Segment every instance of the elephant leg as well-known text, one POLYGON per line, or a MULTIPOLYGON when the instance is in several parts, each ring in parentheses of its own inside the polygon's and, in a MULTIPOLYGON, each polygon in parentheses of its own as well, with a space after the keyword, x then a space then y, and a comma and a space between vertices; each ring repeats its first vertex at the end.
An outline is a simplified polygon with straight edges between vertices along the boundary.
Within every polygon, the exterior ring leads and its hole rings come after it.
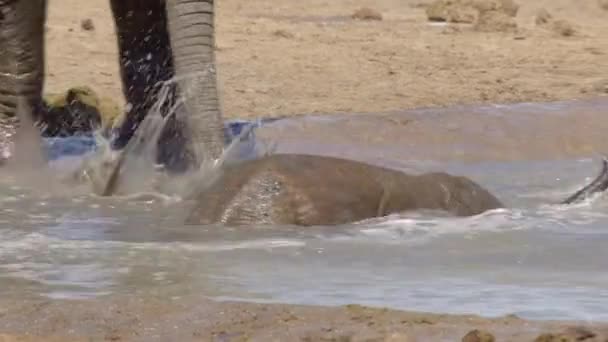
MULTIPOLYGON (((126 145, 139 125, 150 110, 160 100, 164 101, 161 110, 163 116, 167 114, 168 110, 175 102, 177 89, 174 85, 170 85, 169 95, 167 99, 159 99, 160 91, 165 81, 170 80, 174 74, 173 61, 167 27, 167 20, 164 0, 112 0, 111 5, 115 21, 119 48, 119 61, 124 93, 127 103, 126 116, 114 142, 115 148, 121 148, 126 145)), ((185 166, 183 155, 184 136, 177 120, 172 116, 168 121, 160 138, 157 158, 159 162, 163 163, 171 170, 182 170, 185 166)))
POLYGON ((23 100, 32 110, 32 119, 36 121, 42 112, 42 94, 44 78, 44 26, 46 18, 46 0, 5 0, 0 2, 0 124, 6 127, 8 125, 12 126, 16 122, 17 104, 23 100))

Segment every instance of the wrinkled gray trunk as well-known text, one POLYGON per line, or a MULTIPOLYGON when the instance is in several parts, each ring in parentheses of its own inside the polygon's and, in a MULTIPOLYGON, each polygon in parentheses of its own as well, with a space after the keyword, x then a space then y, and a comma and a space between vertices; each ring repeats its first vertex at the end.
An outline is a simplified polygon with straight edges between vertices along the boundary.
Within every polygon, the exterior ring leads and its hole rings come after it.
POLYGON ((166 0, 168 27, 173 54, 175 71, 175 76, 178 80, 179 95, 185 96, 185 107, 190 136, 195 148, 197 161, 216 159, 220 157, 224 144, 223 121, 218 96, 214 46, 215 38, 214 33, 214 0, 166 0))
POLYGON ((13 1, 0 1, 0 51, 0 118, 1 122, 13 121, 16 115, 18 102, 24 101, 34 110, 38 109, 41 103, 41 97, 44 73, 44 26, 46 15, 46 0, 15 0, 13 1))

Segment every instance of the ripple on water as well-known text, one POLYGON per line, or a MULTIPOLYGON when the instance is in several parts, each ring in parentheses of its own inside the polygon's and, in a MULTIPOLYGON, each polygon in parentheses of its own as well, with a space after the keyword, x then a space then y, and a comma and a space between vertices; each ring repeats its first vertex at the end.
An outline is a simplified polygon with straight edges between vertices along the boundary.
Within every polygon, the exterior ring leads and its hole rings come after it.
MULTIPOLYGON (((568 195, 595 174, 596 158, 552 160, 449 162, 414 160, 409 150, 424 155, 421 149, 411 150, 411 141, 402 131, 385 151, 381 141, 370 139, 372 147, 360 149, 356 123, 351 123, 355 131, 324 137, 315 144, 297 140, 297 134, 278 142, 278 151, 318 152, 321 146, 331 153, 368 160, 418 172, 441 169, 468 176, 483 184, 509 204, 510 209, 493 210, 473 217, 453 218, 430 212, 395 216, 336 227, 203 227, 182 225, 178 217, 188 205, 177 197, 144 192, 132 195, 101 199, 84 192, 44 192, 0 179, 0 293, 13 296, 39 294, 54 298, 80 298, 132 291, 160 291, 170 296, 203 293, 215 298, 234 298, 259 301, 279 301, 309 304, 344 304, 354 302, 419 310, 497 315, 512 313, 534 318, 583 318, 608 319, 604 308, 608 306, 608 276, 604 276, 608 253, 604 247, 608 241, 608 203, 601 197, 572 206, 549 205, 568 195)), ((534 111, 532 104, 515 107, 493 107, 472 111, 465 124, 442 123, 439 127, 485 133, 485 121, 475 127, 471 117, 489 114, 507 121, 513 110, 534 111)), ((412 114, 415 120, 431 122, 442 113, 423 111, 412 114)), ((560 118, 565 104, 542 107, 560 118)), ((56 160, 55 170, 72 170, 75 159, 64 164, 56 160)), ((511 135, 499 130, 492 133, 508 144, 511 135)), ((378 130, 383 120, 360 124, 378 130)), ((342 119, 338 117, 324 120, 318 124, 329 125, 342 119)), ((289 122, 276 121, 276 128, 290 126, 289 122)), ((468 146, 466 141, 453 145, 468 146)), ((528 113, 527 119, 539 117, 528 113)), ((520 117, 517 122, 529 122, 520 117)))

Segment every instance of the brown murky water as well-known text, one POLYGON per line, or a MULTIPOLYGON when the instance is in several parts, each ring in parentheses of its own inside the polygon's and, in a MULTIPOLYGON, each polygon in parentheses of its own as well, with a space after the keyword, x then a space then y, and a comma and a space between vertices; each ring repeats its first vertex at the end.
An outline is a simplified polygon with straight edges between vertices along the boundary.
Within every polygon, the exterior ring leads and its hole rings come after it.
POLYGON ((463 106, 439 109, 435 108, 386 113, 369 113, 322 116, 308 116, 304 119, 294 118, 279 121, 261 130, 260 136, 271 140, 280 141, 281 151, 304 151, 325 154, 335 154, 360 159, 382 159, 401 160, 414 159, 473 162, 478 161, 504 161, 573 158, 608 153, 608 140, 605 135, 608 130, 608 98, 600 98, 590 101, 570 101, 547 103, 525 103, 509 105, 463 106))
MULTIPOLYGON (((419 110, 397 113, 308 116, 268 122, 257 131, 257 138, 279 152, 295 152, 342 156, 414 172, 442 170, 469 176, 490 189, 513 208, 469 218, 453 218, 424 214, 411 214, 337 227, 243 227, 186 226, 181 222, 189 204, 174 196, 150 193, 108 198, 93 197, 87 189, 45 186, 14 173, 3 175, 0 185, 0 294, 14 299, 45 297, 60 301, 72 298, 106 299, 116 295, 159 296, 164 297, 202 295, 212 298, 330 305, 356 303, 438 312, 472 312, 490 316, 513 313, 532 318, 589 318, 608 321, 608 279, 605 274, 608 204, 601 198, 571 208, 551 205, 585 183, 598 172, 599 161, 596 156, 608 146, 603 134, 608 123, 604 118, 608 105, 607 99, 593 101, 419 110)), ((69 168, 69 160, 55 160, 52 170, 58 174, 69 168)), ((251 147, 246 140, 240 147, 245 155, 251 147)))

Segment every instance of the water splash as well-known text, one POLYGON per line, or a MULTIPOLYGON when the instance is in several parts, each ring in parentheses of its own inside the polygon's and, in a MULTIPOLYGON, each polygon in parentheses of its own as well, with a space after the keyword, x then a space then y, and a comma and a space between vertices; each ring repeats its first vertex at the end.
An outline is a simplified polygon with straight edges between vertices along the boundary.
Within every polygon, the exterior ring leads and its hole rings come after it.
MULTIPOLYGON (((146 193, 159 193, 171 196, 188 197, 194 192, 199 191, 213 182, 221 172, 223 166, 239 161, 242 157, 239 153, 241 144, 247 139, 252 138, 253 131, 261 123, 251 124, 244 128, 236 137, 232 137, 230 144, 224 149, 222 155, 216 160, 203 159, 197 167, 181 175, 168 175, 165 171, 164 166, 156 163, 156 158, 161 134, 169 119, 173 116, 187 125, 189 119, 183 111, 179 110, 188 96, 194 96, 186 91, 168 110, 164 117, 162 109, 169 98, 172 84, 179 79, 175 78, 162 84, 157 101, 151 108, 125 148, 120 151, 113 151, 108 141, 100 134, 96 134, 99 148, 95 152, 84 159, 80 178, 91 184, 94 193, 101 196, 116 195, 123 195, 136 196, 146 193)), ((272 147, 265 146, 260 151, 256 150, 255 154, 264 154, 272 152, 272 147)), ((202 75, 196 74, 188 77, 199 77, 202 75)))
POLYGON ((42 137, 32 118, 32 110, 25 99, 19 99, 17 106, 17 121, 14 135, 11 140, 6 155, 5 164, 1 171, 3 180, 15 184, 21 184, 26 185, 32 190, 39 193, 59 193, 66 192, 62 179, 62 175, 50 166, 46 156, 42 137))
POLYGON ((19 99, 17 106, 17 115, 19 123, 16 131, 14 149, 10 163, 13 167, 26 169, 46 168, 47 162, 42 147, 42 138, 32 119, 32 108, 26 103, 25 99, 19 99))

